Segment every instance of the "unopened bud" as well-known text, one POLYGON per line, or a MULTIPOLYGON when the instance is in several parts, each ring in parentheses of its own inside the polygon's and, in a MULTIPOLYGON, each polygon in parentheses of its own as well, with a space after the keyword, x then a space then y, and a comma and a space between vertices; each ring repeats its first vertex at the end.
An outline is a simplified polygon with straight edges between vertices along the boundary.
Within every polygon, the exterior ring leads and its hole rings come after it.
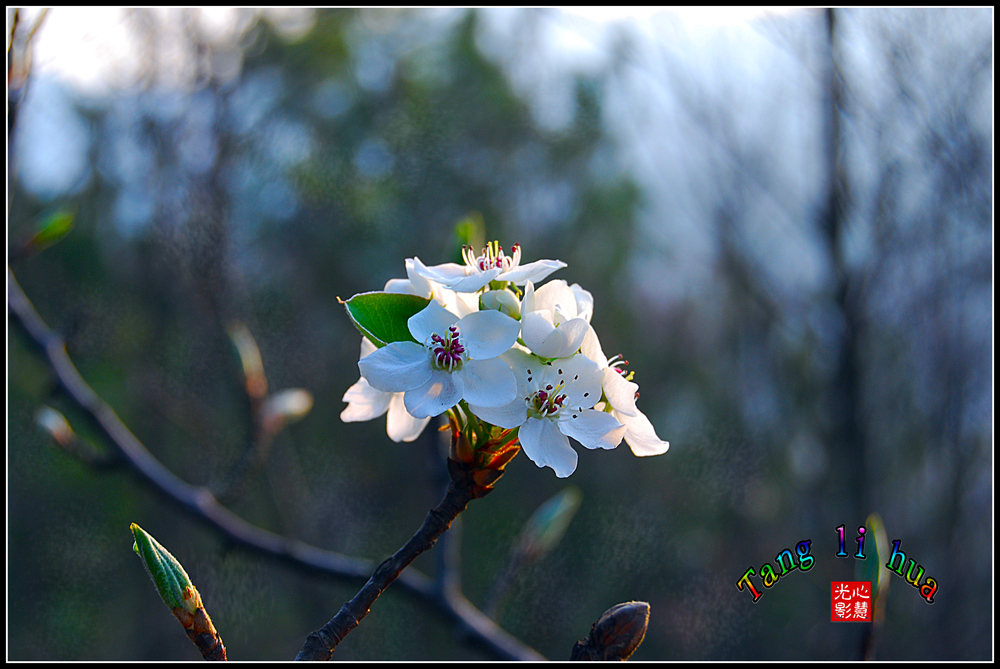
POLYGON ((594 624, 588 637, 576 643, 571 654, 571 660, 627 660, 643 641, 648 625, 650 606, 645 602, 633 601, 616 605, 607 610, 594 624))
POLYGON ((71 448, 75 438, 75 434, 63 414, 53 408, 46 406, 42 406, 35 412, 35 419, 39 426, 46 430, 61 447, 65 448, 71 448))
POLYGON ((521 315, 520 308, 520 303, 517 298, 511 291, 505 289, 503 290, 491 290, 484 293, 480 296, 480 310, 498 310, 516 320, 520 320, 521 315))
POLYGON ((263 405, 264 421, 280 419, 287 423, 295 422, 308 414, 313 406, 313 396, 304 389, 294 388, 280 391, 270 396, 263 405))
POLYGON ((256 400, 263 399, 267 391, 267 382, 264 373, 262 360, 259 349, 249 330, 243 323, 233 322, 227 330, 231 340, 236 348, 241 361, 248 395, 256 400))
POLYGON ((172 610, 180 608, 193 615, 200 604, 200 599, 187 574, 178 561, 158 542, 133 522, 130 527, 136 540, 132 548, 139 556, 165 604, 172 610))

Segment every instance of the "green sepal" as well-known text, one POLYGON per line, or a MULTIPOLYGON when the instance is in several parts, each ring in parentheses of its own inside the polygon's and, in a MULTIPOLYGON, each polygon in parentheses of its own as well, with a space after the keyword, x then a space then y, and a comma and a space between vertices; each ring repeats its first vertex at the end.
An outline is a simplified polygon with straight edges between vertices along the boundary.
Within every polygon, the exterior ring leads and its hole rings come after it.
POLYGON ((136 540, 132 548, 139 556, 165 604, 172 610, 181 607, 193 615, 198 605, 194 587, 182 566, 163 546, 133 522, 130 527, 136 540))
POLYGON ((358 330, 376 346, 380 348, 389 343, 407 341, 412 342, 416 341, 411 334, 407 323, 408 319, 428 306, 431 300, 414 295, 380 292, 368 292, 354 295, 344 303, 349 317, 358 330))

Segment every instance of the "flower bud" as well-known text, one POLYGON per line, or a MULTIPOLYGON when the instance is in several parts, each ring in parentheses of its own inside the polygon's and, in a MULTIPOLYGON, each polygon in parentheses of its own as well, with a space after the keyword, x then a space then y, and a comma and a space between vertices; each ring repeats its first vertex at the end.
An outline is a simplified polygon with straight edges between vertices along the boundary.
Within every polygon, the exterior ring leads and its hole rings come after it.
POLYGON ((64 415, 60 412, 48 406, 42 406, 35 412, 35 419, 39 426, 46 430, 60 446, 67 449, 71 448, 75 440, 76 436, 64 415))
POLYGON ((165 604, 171 609, 181 608, 193 615, 197 609, 200 599, 187 574, 178 561, 158 542, 133 522, 130 527, 136 540, 132 548, 139 556, 165 604))
POLYGON ((491 290, 484 293, 480 296, 480 310, 497 310, 519 321, 521 314, 520 307, 520 303, 516 296, 509 290, 504 289, 502 290, 491 290))
POLYGON ((571 654, 571 660, 627 660, 643 641, 648 625, 650 606, 645 602, 633 601, 616 605, 607 610, 594 624, 588 637, 576 643, 571 654))
POLYGON ((270 396, 265 402, 263 406, 264 419, 265 423, 274 420, 281 420, 288 424, 299 420, 309 413, 313 405, 313 396, 304 389, 294 388, 280 391, 270 396))

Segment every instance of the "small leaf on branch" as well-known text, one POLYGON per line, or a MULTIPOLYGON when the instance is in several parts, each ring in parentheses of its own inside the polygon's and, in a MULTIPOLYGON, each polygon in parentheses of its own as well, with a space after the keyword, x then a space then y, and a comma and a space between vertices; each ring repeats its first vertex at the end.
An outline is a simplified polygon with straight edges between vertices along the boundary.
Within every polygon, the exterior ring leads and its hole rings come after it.
POLYGON ((160 544, 133 522, 130 527, 135 539, 133 550, 140 556, 162 599, 184 628, 187 635, 198 648, 206 660, 226 660, 226 650, 221 639, 203 605, 200 594, 191 582, 186 572, 177 560, 160 544))
POLYGON ((412 342, 416 341, 411 334, 407 322, 409 318, 421 311, 430 303, 429 299, 407 294, 376 292, 369 292, 355 295, 344 303, 351 320, 359 331, 380 349, 388 343, 407 341, 412 342))

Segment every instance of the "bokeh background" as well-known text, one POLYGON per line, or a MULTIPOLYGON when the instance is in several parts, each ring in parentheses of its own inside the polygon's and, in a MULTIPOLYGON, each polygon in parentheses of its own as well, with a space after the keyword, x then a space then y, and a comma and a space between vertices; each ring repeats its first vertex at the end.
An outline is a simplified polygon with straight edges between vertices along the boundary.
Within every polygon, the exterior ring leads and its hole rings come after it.
MULTIPOLYGON (((11 266, 44 319, 62 334, 81 373, 157 458, 189 483, 217 488, 230 475, 249 438, 247 401, 227 324, 243 322, 259 346, 270 389, 305 388, 315 398, 312 412, 276 437, 267 463, 229 508, 262 527, 376 563, 402 545, 440 497, 440 449, 432 429, 411 445, 390 442, 383 419, 344 425, 341 396, 357 378, 358 337, 337 300, 403 276, 403 258, 417 256, 430 265, 457 259, 459 222, 481 220, 488 239, 521 244, 526 260, 557 257, 569 265, 553 277, 580 283, 595 296, 594 324, 609 355, 623 353, 641 388, 640 407, 672 448, 663 456, 638 459, 627 449, 580 452, 579 469, 565 481, 518 455, 492 495, 471 505, 451 537, 465 594, 483 608, 527 519, 545 500, 573 485, 583 501, 556 550, 517 573, 493 615, 502 627, 550 659, 563 659, 605 608, 633 599, 651 603, 650 630, 633 659, 838 660, 860 658, 864 626, 829 623, 829 581, 855 579, 855 559, 836 559, 838 525, 847 525, 847 546, 871 512, 940 585, 931 606, 901 577, 893 576, 875 651, 878 659, 990 660, 993 650, 993 226, 993 10, 866 10, 681 13, 648 9, 630 16, 555 10, 54 10, 35 35, 31 78, 9 147, 8 249, 59 208, 75 212, 75 227, 63 241, 11 266), (811 539, 814 568, 783 577, 755 604, 734 586, 740 575, 811 539)), ((311 576, 228 546, 123 469, 98 471, 60 450, 34 419, 39 406, 56 407, 85 439, 94 435, 18 330, 8 333, 7 653, 11 660, 192 660, 199 655, 164 608, 131 548, 130 522, 137 522, 182 560, 235 659, 289 660, 361 584, 311 576)), ((417 599, 390 590, 335 653, 335 659, 490 660, 417 599)), ((430 575, 439 566, 432 551, 413 566, 430 575)), ((22 40, 33 13, 26 13, 14 38, 22 40)))

